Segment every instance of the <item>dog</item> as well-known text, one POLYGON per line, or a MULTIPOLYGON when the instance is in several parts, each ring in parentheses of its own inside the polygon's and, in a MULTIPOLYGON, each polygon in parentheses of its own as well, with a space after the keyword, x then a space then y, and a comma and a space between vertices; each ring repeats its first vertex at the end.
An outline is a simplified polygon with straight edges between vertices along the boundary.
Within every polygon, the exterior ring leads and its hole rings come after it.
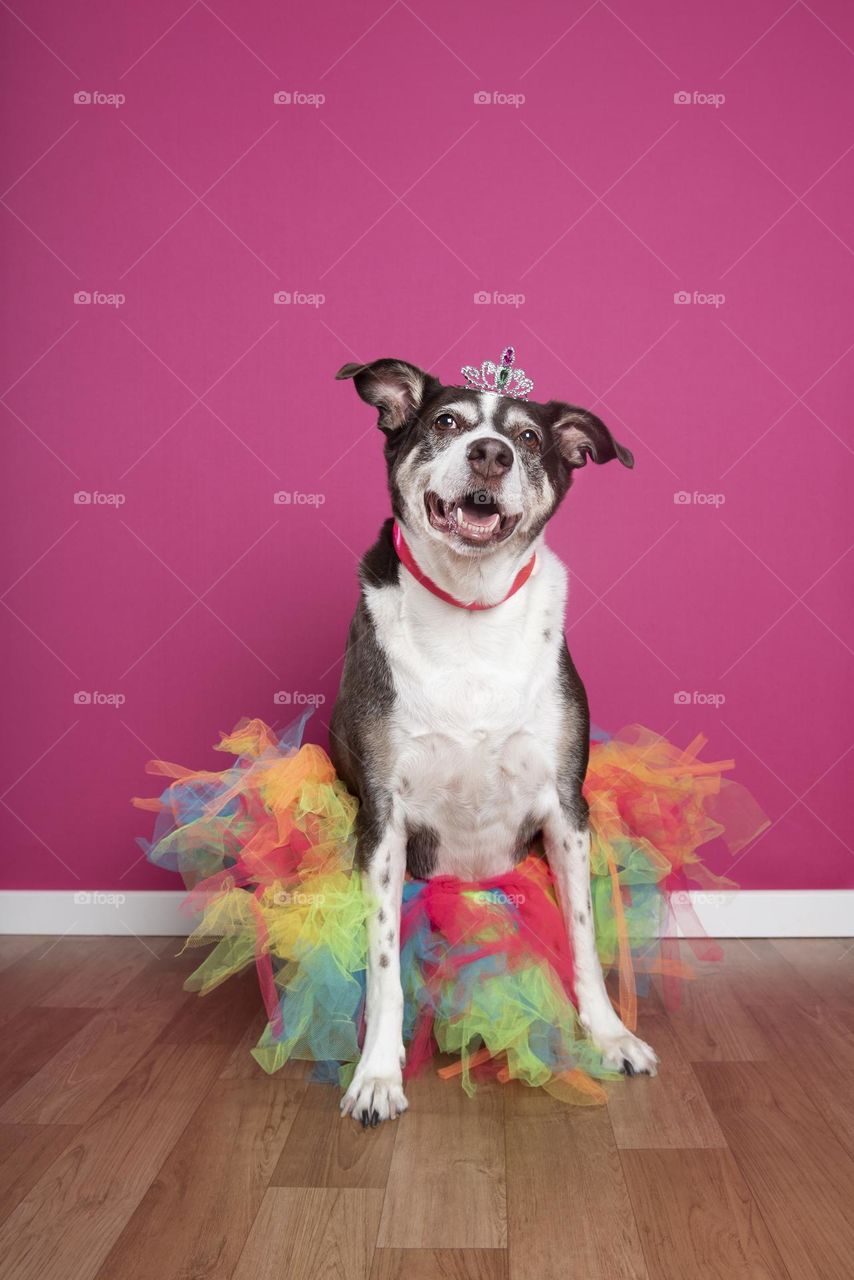
POLYGON ((393 514, 360 564, 361 595, 349 631, 341 683, 330 724, 330 752, 339 776, 360 800, 356 829, 356 857, 369 905, 365 1042, 340 1110, 368 1126, 399 1117, 408 1106, 403 1087, 403 1001, 399 962, 401 901, 405 874, 422 879, 445 874, 472 881, 509 872, 541 837, 572 944, 579 1019, 609 1066, 628 1075, 656 1073, 656 1053, 624 1026, 608 998, 596 949, 590 888, 588 807, 582 793, 590 746, 587 696, 564 640, 567 569, 544 542, 544 531, 582 466, 616 460, 631 469, 635 459, 595 414, 567 403, 528 401, 529 380, 512 366, 512 348, 501 363, 466 369, 467 386, 451 386, 404 360, 388 358, 342 367, 336 377, 353 381, 360 398, 378 411, 393 514))

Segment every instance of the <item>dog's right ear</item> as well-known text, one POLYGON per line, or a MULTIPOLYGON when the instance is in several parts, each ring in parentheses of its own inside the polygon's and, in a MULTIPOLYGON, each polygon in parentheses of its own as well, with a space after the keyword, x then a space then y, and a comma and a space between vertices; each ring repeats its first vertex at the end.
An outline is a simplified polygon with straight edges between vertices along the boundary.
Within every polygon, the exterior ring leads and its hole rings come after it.
POLYGON ((386 435, 391 436, 406 422, 412 412, 418 408, 423 401, 428 384, 436 382, 434 378, 415 366, 401 360, 386 358, 366 364, 345 364, 336 375, 337 379, 353 379, 358 393, 363 400, 377 408, 379 413, 378 426, 386 435))

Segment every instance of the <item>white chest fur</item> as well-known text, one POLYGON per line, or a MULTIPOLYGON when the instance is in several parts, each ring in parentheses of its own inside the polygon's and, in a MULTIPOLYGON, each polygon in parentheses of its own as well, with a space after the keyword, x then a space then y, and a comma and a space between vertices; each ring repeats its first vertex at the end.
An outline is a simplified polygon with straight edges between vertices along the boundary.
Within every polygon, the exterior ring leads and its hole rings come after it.
POLYGON ((392 674, 397 701, 389 723, 391 774, 388 783, 409 829, 429 828, 438 835, 436 873, 478 878, 499 874, 513 866, 521 830, 540 815, 554 791, 564 714, 558 688, 567 577, 562 563, 544 546, 538 553, 537 569, 520 593, 496 608, 480 612, 457 609, 440 601, 402 569, 399 587, 366 590, 367 603, 392 674))

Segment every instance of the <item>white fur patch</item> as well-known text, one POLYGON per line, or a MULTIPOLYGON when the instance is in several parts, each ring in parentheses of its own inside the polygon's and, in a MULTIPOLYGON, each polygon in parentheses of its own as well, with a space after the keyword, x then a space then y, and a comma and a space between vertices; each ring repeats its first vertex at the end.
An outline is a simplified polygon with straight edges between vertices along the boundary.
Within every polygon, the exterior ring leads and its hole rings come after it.
POLYGON ((563 706, 558 694, 559 660, 566 589, 565 569, 547 548, 539 548, 538 570, 519 593, 494 610, 475 612, 449 608, 402 569, 398 588, 366 588, 366 600, 392 672, 396 700, 389 726, 394 773, 387 781, 409 829, 428 826, 439 834, 436 873, 477 879, 503 873, 514 865, 520 827, 532 816, 544 816, 554 797, 563 706))

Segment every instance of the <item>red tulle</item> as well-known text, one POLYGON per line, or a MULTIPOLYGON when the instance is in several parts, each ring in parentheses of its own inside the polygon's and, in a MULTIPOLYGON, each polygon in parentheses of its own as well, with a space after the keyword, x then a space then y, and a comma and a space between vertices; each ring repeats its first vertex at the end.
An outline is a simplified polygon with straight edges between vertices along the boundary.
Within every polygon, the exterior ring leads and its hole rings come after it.
MULTIPOLYGON (((401 920, 401 943, 404 948, 411 937, 426 928, 442 939, 448 948, 434 964, 425 966, 425 977, 428 986, 454 980, 465 967, 492 956, 500 956, 508 970, 530 964, 534 956, 550 965, 571 1002, 575 1003, 573 956, 565 922, 555 896, 550 872, 543 858, 531 853, 515 871, 486 880, 467 882, 451 876, 440 876, 427 881, 419 894, 403 904, 401 920), (496 913, 496 896, 515 903, 512 932, 508 927, 509 916, 503 911, 496 913), (466 938, 491 934, 491 940, 466 948, 466 938)), ((436 1047, 432 1032, 433 1012, 429 1005, 420 1012, 407 1055, 406 1077, 415 1076, 423 1065, 435 1055, 436 1047)))

